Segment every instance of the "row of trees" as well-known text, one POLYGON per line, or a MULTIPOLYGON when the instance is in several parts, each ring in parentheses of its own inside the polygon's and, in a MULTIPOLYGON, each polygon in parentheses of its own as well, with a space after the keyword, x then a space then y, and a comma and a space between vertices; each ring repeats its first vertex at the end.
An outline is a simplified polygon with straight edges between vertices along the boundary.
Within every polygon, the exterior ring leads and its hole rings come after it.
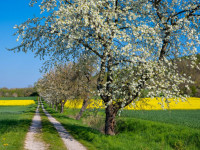
POLYGON ((12 89, 4 88, 0 88, 0 97, 25 97, 34 96, 38 96, 38 94, 36 90, 37 89, 33 87, 29 87, 27 88, 10 88, 12 89))
MULTIPOLYGON (((106 107, 105 111, 106 115, 105 124, 105 134, 114 135, 115 117, 118 111, 131 103, 140 100, 141 94, 146 89, 149 91, 147 96, 152 97, 163 95, 163 99, 168 103, 168 98, 173 97, 175 101, 177 97, 184 98, 178 85, 182 84, 186 85, 192 82, 188 76, 179 72, 176 60, 181 60, 180 57, 187 56, 186 59, 190 59, 190 67, 196 67, 196 55, 200 42, 199 38, 200 6, 199 0, 110 0, 43 0, 40 6, 41 10, 41 16, 28 20, 19 26, 15 26, 17 35, 22 39, 20 45, 12 49, 19 51, 32 51, 43 59, 46 55, 50 58, 46 65, 53 65, 57 63, 74 59, 78 61, 79 57, 86 54, 86 59, 92 56, 96 57, 97 71, 97 90, 106 107)), ((32 5, 38 1, 31 0, 32 5)), ((66 90, 61 88, 59 91, 66 90)), ((52 94, 56 91, 52 90, 52 94)))
POLYGON ((72 63, 58 65, 56 66, 43 76, 43 78, 38 81, 36 85, 37 90, 40 95, 41 96, 56 110, 58 110, 58 106, 61 105, 60 112, 63 113, 65 103, 70 99, 83 99, 83 104, 79 114, 77 115, 76 119, 80 119, 82 115, 89 103, 89 101, 94 91, 94 87, 95 83, 93 75, 94 74, 96 70, 94 60, 94 58, 89 58, 91 59, 87 60, 83 57, 76 62, 77 63, 70 62, 72 63))

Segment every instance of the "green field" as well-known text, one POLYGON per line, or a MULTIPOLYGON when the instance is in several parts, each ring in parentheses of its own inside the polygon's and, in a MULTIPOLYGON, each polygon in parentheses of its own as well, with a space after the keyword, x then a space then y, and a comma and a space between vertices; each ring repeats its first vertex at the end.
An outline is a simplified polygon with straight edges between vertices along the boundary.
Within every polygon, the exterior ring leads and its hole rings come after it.
POLYGON ((37 97, 0 97, 0 100, 37 100, 37 97))
POLYGON ((32 120, 32 118, 35 112, 36 106, 37 105, 32 105, 28 106, 0 106, 0 150, 22 150, 23 148, 25 136, 28 130, 32 120))
POLYGON ((52 113, 53 116, 57 118, 72 135, 91 150, 152 150, 169 150, 173 149, 180 150, 200 150, 200 137, 199 122, 200 110, 187 110, 183 111, 173 110, 171 112, 159 111, 151 111, 147 112, 137 111, 128 111, 121 113, 121 117, 117 117, 117 122, 116 131, 117 135, 113 136, 109 136, 105 135, 101 132, 104 121, 104 116, 102 111, 98 112, 96 116, 91 116, 93 111, 89 110, 84 114, 84 118, 79 121, 73 119, 74 115, 79 111, 75 109, 66 109, 64 114, 57 113, 46 105, 47 110, 52 113), (187 125, 190 121, 190 125, 187 125))
POLYGON ((137 110, 124 110, 120 115, 121 117, 136 118, 146 120, 161 122, 170 124, 174 124, 194 128, 200 129, 200 110, 153 110, 149 111, 137 110))

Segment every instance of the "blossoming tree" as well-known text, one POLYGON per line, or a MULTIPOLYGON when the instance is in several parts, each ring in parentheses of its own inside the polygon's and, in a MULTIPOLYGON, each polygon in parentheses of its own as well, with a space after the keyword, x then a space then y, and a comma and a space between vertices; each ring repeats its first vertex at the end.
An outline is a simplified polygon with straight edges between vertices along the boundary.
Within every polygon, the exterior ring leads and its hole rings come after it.
MULTIPOLYGON (((148 89, 148 97, 163 96, 162 100, 169 103, 168 98, 173 98, 177 100, 182 96, 178 87, 179 84, 192 82, 184 74, 180 74, 177 70, 176 60, 181 60, 180 57, 185 56, 192 61, 191 67, 195 67, 195 54, 200 43, 199 38, 200 5, 199 0, 110 0, 43 0, 40 5, 41 13, 47 12, 43 17, 38 17, 28 20, 19 26, 15 26, 17 30, 16 34, 22 39, 21 44, 12 50, 26 51, 30 50, 41 56, 50 55, 51 64, 57 61, 67 60, 87 52, 98 57, 97 62, 99 65, 98 82, 97 88, 102 99, 106 106, 105 134, 114 135, 115 117, 118 111, 126 106, 139 100, 141 93, 144 89, 148 89)), ((32 0, 30 4, 34 4, 37 0, 32 0)))
POLYGON ((74 81, 71 82, 73 82, 77 85, 77 89, 75 89, 73 93, 75 96, 76 97, 80 99, 83 99, 83 103, 81 108, 80 111, 76 117, 77 121, 78 120, 82 117, 83 113, 86 109, 90 102, 90 100, 94 94, 95 93, 96 83, 94 76, 96 72, 96 57, 93 56, 91 57, 87 55, 83 55, 82 57, 78 58, 78 62, 74 63, 72 68, 74 72, 73 77, 72 77, 74 81))
POLYGON ((72 65, 70 64, 66 65, 59 65, 55 67, 55 68, 51 70, 46 74, 38 81, 36 85, 38 93, 49 103, 51 104, 54 109, 54 103, 56 106, 56 110, 58 110, 58 106, 60 103, 61 107, 60 112, 63 113, 64 109, 64 105, 67 101, 69 99, 74 98, 73 92, 76 87, 74 84, 74 83, 71 78, 73 77, 72 65))

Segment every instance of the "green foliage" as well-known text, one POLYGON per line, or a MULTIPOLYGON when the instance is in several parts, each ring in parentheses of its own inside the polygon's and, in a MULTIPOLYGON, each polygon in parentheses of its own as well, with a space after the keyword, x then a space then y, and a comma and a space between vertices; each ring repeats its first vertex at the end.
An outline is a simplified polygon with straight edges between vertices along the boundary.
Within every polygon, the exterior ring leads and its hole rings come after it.
POLYGON ((200 54, 197 54, 197 63, 200 63, 200 54))
POLYGON ((25 97, 34 96, 38 96, 38 93, 37 93, 35 88, 29 87, 31 88, 14 88, 10 89, 6 88, 0 88, 0 97, 25 97))
MULTIPOLYGON (((179 73, 182 74, 186 74, 186 76, 191 76, 192 81, 194 81, 194 83, 189 85, 190 89, 189 91, 185 86, 185 84, 181 84, 180 87, 180 88, 182 92, 182 94, 187 94, 191 96, 200 97, 200 78, 199 73, 200 75, 200 70, 199 70, 196 68, 191 68, 190 66, 191 62, 189 58, 191 56, 186 56, 181 58, 181 61, 177 61, 178 69, 179 73)), ((196 54, 197 58, 196 63, 199 64, 200 62, 200 54, 196 54)))
POLYGON ((149 91, 145 89, 141 91, 141 98, 143 98, 147 97, 147 95, 149 91))
POLYGON ((190 85, 191 92, 191 96, 195 96, 196 92, 197 94, 197 90, 196 86, 192 85, 191 87, 190 85))

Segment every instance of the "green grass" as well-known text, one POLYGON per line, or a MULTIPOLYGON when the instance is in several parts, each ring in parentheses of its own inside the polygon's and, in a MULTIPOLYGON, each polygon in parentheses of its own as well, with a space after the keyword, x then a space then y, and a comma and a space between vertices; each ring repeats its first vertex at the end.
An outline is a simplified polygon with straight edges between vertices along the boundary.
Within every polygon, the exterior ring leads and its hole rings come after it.
POLYGON ((11 119, 6 117, 9 115, 10 114, 14 115, 17 114, 23 114, 21 113, 25 112, 30 109, 31 106, 0 106, 0 114, 2 114, 1 118, 2 117, 4 117, 8 119, 11 119))
POLYGON ((24 142, 26 134, 27 133, 32 120, 32 118, 35 112, 36 105, 31 105, 27 106, 0 106, 0 150, 22 150, 24 145, 24 142), (9 144, 6 146, 4 146, 4 144, 9 144))
MULTIPOLYGON (((89 150, 139 150, 155 150, 159 149, 164 150, 169 150, 173 149, 182 150, 196 150, 200 149, 200 129, 190 128, 186 126, 160 122, 156 121, 144 120, 142 119, 129 117, 125 116, 117 118, 117 125, 116 129, 117 135, 113 136, 108 136, 103 134, 99 131, 90 127, 86 124, 83 124, 84 118, 82 120, 78 121, 66 116, 70 116, 79 110, 71 110, 67 111, 63 114, 58 113, 54 111, 50 108, 46 108, 57 120, 61 122, 66 129, 78 140, 86 146, 87 146, 89 150)), ((96 116, 92 118, 98 120, 98 115, 102 115, 102 111, 96 116)), ((89 116, 85 115, 86 119, 89 116)))
POLYGON ((0 97, 0 100, 37 100, 37 97, 0 97))
POLYGON ((179 125, 188 127, 200 129, 200 110, 150 110, 152 111, 146 110, 147 111, 139 110, 123 110, 120 116, 123 117, 135 118, 147 120, 161 122, 166 123, 179 125))
POLYGON ((44 113, 40 107, 40 113, 42 121, 42 139, 43 139, 45 143, 49 143, 47 144, 48 146, 48 150, 67 150, 62 140, 57 131, 54 127, 49 121, 47 117, 44 113))

